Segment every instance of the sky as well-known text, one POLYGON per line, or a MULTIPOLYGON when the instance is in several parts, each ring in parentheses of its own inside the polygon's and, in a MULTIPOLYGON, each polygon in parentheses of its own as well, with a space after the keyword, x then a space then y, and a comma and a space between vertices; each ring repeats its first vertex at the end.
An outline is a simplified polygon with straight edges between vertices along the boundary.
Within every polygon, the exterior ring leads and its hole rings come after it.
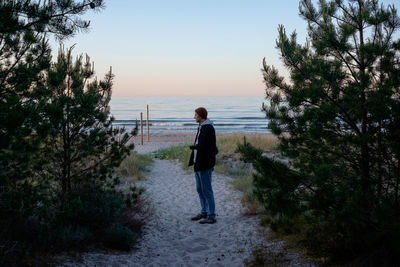
MULTIPOLYGON (((288 72, 283 68, 276 45, 278 24, 284 25, 288 34, 295 30, 298 35, 298 42, 303 44, 306 39, 307 23, 298 14, 298 0, 144 0, 105 0, 106 8, 100 12, 89 12, 82 17, 91 21, 91 31, 77 34, 63 43, 66 48, 75 44, 73 55, 88 54, 94 63, 97 77, 101 79, 111 66, 115 77, 113 91, 113 96, 262 96, 266 93, 261 70, 263 57, 268 63, 279 69, 284 76, 288 72)), ((386 0, 382 3, 394 3, 399 10, 399 0, 386 0)), ((52 41, 54 56, 59 45, 52 41)))

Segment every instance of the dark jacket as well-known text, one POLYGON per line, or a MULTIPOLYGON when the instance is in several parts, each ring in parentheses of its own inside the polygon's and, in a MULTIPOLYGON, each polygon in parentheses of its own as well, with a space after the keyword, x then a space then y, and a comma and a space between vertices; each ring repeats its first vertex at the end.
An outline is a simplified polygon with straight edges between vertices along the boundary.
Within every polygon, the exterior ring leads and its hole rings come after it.
POLYGON ((194 165, 194 171, 196 172, 201 171, 205 171, 209 169, 214 167, 216 159, 216 155, 218 152, 216 145, 216 139, 215 130, 210 120, 206 120, 199 128, 197 145, 191 146, 192 151, 189 162, 189 166, 194 165), (198 151, 197 152, 196 159, 194 163, 194 150, 198 151))

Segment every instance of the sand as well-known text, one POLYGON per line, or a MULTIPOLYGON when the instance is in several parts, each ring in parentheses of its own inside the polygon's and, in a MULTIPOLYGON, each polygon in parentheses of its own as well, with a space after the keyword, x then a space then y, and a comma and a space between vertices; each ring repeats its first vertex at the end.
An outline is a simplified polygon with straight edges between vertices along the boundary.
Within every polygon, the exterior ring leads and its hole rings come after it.
MULTIPOLYGON (((217 220, 216 224, 203 225, 189 219, 200 211, 200 206, 196 190, 193 172, 183 170, 177 162, 156 159, 151 171, 146 175, 146 180, 141 185, 146 188, 146 196, 152 206, 154 212, 145 227, 143 235, 135 249, 128 253, 92 252, 80 254, 78 258, 66 257, 62 266, 244 266, 244 261, 250 258, 253 250, 259 246, 272 248, 275 252, 284 251, 285 266, 310 266, 303 262, 298 254, 282 250, 283 242, 272 241, 265 238, 267 229, 260 227, 258 217, 244 215, 244 209, 240 201, 241 193, 233 189, 230 183, 231 178, 220 174, 213 173, 213 188, 215 196, 217 220)), ((192 142, 193 134, 175 134, 171 135, 151 135, 151 142, 146 142, 142 145, 137 145, 135 149, 140 153, 147 153, 163 147, 192 142)))
POLYGON ((196 133, 165 133, 163 134, 152 134, 148 137, 150 141, 147 141, 147 137, 148 136, 144 135, 143 140, 143 145, 141 145, 141 139, 140 134, 133 139, 135 146, 134 150, 141 154, 145 154, 151 152, 153 152, 160 149, 183 144, 188 144, 193 143, 196 133))

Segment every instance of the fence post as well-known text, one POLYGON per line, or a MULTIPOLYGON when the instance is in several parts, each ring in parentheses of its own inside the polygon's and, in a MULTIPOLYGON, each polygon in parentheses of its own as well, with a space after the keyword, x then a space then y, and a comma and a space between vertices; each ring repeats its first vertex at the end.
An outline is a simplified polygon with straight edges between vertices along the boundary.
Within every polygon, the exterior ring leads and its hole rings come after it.
POLYGON ((143 145, 143 114, 144 113, 140 112, 140 123, 141 137, 141 145, 143 145))
POLYGON ((148 143, 150 141, 149 134, 149 106, 148 104, 146 108, 147 114, 147 120, 146 124, 147 130, 147 139, 148 143))

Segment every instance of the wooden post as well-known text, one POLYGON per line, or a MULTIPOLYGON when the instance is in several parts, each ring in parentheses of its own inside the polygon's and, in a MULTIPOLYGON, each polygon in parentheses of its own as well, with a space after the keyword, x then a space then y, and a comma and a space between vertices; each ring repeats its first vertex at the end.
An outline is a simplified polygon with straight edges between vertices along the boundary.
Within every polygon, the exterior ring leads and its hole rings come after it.
POLYGON ((147 113, 147 120, 146 124, 147 130, 147 139, 148 143, 150 141, 149 136, 149 106, 148 104, 146 109, 147 113))
POLYGON ((143 145, 143 114, 141 111, 140 116, 140 123, 141 137, 141 145, 143 145))

